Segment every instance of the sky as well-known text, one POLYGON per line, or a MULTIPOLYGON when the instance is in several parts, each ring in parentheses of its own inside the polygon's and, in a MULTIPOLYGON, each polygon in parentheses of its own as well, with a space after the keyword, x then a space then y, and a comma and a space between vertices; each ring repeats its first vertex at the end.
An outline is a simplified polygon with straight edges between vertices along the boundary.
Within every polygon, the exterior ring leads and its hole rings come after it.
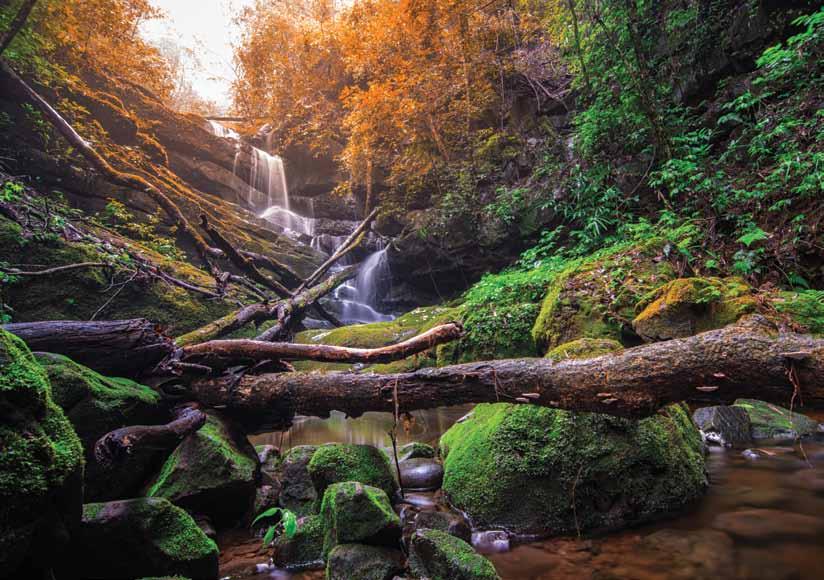
POLYGON ((233 55, 233 45, 239 40, 239 31, 232 21, 232 17, 244 7, 252 4, 254 0, 151 0, 151 3, 165 12, 165 18, 148 22, 143 25, 142 32, 145 38, 150 41, 170 37, 177 40, 179 45, 194 50, 201 65, 200 70, 195 70, 191 76, 194 88, 205 99, 216 102, 220 108, 225 109, 231 103, 230 86, 234 75, 232 63, 233 55))

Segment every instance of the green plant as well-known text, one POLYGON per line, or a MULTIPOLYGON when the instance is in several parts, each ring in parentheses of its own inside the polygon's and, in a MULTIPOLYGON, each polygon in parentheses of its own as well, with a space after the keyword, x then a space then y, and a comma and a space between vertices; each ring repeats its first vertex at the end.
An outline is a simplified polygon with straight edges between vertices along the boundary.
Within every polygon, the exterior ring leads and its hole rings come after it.
POLYGON ((16 202, 25 189, 22 184, 12 181, 7 181, 2 184, 2 188, 0 188, 0 201, 5 202, 16 202))
POLYGON ((274 507, 266 510, 259 514, 252 522, 253 526, 261 521, 278 518, 276 522, 268 527, 262 540, 264 545, 271 545, 277 536, 281 534, 288 539, 293 538, 297 531, 297 517, 295 513, 285 508, 274 507))

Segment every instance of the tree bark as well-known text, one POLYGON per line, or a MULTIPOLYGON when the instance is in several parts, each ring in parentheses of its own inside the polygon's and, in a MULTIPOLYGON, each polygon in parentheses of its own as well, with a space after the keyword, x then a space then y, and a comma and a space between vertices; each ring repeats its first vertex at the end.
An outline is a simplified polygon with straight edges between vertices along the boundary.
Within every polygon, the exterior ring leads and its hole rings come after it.
POLYGON ((648 417, 664 406, 680 400, 721 405, 745 396, 789 406, 794 399, 794 407, 824 405, 824 340, 801 335, 777 333, 757 317, 745 325, 733 326, 689 337, 632 348, 621 353, 584 360, 513 359, 465 364, 398 374, 344 373, 288 373, 245 376, 232 383, 220 378, 197 380, 190 385, 192 397, 209 406, 221 405, 253 429, 263 426, 288 425, 295 414, 325 417, 334 409, 355 417, 367 411, 394 412, 393 392, 397 391, 401 412, 467 403, 496 402, 529 403, 552 408, 601 413, 630 418, 648 417))
POLYGON ((104 374, 133 377, 150 372, 155 365, 173 353, 175 347, 170 338, 163 335, 156 325, 144 319, 94 322, 78 321, 52 321, 6 324, 1 328, 23 339, 31 350, 62 354, 81 364, 88 366, 104 374))
POLYGON ((0 39, 0 57, 8 47, 25 24, 37 0, 24 0, 21 5, 16 16, 9 26, 8 30, 1 35, 0 39))

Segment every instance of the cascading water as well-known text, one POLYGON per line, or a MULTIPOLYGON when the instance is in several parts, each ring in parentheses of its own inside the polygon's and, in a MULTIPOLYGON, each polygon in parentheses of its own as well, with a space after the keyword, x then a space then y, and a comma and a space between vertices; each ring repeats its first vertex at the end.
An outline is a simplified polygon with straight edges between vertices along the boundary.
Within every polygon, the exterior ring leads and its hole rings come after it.
POLYGON ((391 278, 387 253, 388 247, 379 241, 380 249, 369 256, 363 262, 355 279, 348 281, 337 288, 334 292, 333 297, 340 302, 340 318, 343 323, 362 323, 388 321, 394 319, 393 315, 384 314, 378 311, 379 298, 391 278))

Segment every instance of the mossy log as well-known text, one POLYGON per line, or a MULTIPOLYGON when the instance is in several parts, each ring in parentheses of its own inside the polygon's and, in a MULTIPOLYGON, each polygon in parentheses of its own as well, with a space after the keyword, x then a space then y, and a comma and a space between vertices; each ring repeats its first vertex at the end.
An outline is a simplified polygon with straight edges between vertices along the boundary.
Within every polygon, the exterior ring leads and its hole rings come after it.
POLYGON ((755 316, 740 324, 686 338, 636 347, 620 353, 585 360, 511 359, 423 369, 412 373, 382 374, 345 372, 331 373, 293 373, 246 375, 238 381, 203 379, 190 384, 192 397, 208 405, 226 405, 233 414, 254 423, 287 422, 296 414, 326 417, 334 409, 355 417, 367 411, 395 412, 395 396, 401 411, 480 402, 520 402, 568 410, 603 413, 627 418, 643 418, 672 402, 728 403, 743 397, 799 406, 824 406, 824 340, 797 334, 780 334, 765 319, 755 316))

